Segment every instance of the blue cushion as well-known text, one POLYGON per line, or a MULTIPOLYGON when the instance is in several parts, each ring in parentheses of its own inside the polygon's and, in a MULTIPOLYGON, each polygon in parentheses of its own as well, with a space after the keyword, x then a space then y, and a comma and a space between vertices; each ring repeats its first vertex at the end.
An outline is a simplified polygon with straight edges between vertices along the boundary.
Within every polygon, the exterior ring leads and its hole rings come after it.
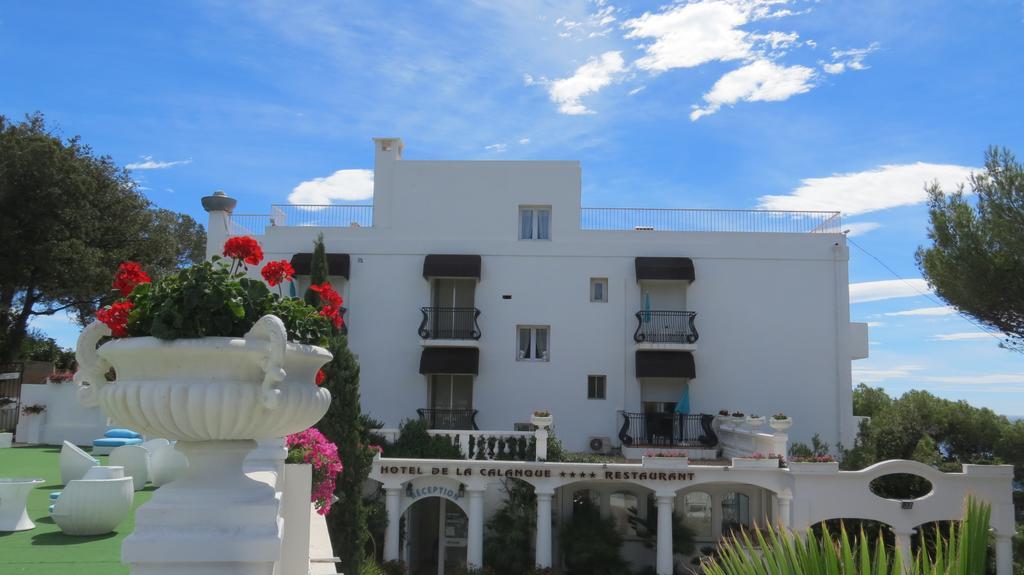
POLYGON ((55 505, 50 504, 48 508, 49 512, 52 513, 54 509, 55 505))
POLYGON ((119 428, 115 428, 109 430, 105 432, 104 437, 109 438, 140 438, 143 436, 137 432, 127 429, 119 428))
POLYGON ((60 496, 62 492, 60 491, 54 491, 56 492, 52 492, 48 495, 50 500, 55 500, 60 496))
POLYGON ((94 447, 119 447, 125 445, 137 445, 143 443, 141 438, 102 438, 92 441, 94 447))

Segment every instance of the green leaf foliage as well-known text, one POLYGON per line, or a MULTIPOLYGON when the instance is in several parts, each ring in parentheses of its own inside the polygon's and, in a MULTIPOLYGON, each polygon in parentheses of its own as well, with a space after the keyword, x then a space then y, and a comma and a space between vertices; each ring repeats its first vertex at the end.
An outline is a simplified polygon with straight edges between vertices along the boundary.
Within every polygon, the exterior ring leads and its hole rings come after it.
MULTIPOLYGON (((327 281, 328 277, 328 266, 324 242, 322 233, 320 233, 314 243, 310 272, 310 285, 318 285, 327 281)), ((304 300, 308 304, 317 308, 320 304, 320 297, 318 293, 308 288, 304 294, 304 300)))
POLYGON ((487 530, 484 540, 484 563, 491 568, 496 575, 518 575, 529 572, 534 566, 534 544, 536 525, 536 497, 532 485, 513 479, 506 479, 503 485, 506 498, 488 521, 486 526, 487 530))
POLYGON ((963 187, 947 194, 936 183, 928 187, 931 247, 920 247, 916 255, 918 265, 938 296, 985 325, 1007 335, 1006 345, 1024 348, 1024 169, 1009 150, 992 147, 985 154, 985 172, 973 174, 968 181, 972 194, 968 197, 963 187))
POLYGON ((589 498, 585 497, 574 503, 572 517, 562 525, 559 535, 559 543, 567 575, 626 575, 630 573, 627 565, 621 554, 623 540, 612 518, 601 518, 600 509, 589 498))

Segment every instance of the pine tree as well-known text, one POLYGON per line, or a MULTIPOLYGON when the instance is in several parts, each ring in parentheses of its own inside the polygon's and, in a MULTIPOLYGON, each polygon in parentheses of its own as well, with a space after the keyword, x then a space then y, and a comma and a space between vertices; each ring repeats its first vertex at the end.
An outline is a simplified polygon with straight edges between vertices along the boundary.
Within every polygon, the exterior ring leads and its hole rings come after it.
MULTIPOLYGON (((321 284, 327 281, 328 277, 328 266, 322 232, 318 236, 314 244, 314 250, 312 257, 310 272, 310 286, 321 284)), ((307 288, 304 294, 304 299, 310 306, 319 307, 320 299, 318 293, 307 288)))

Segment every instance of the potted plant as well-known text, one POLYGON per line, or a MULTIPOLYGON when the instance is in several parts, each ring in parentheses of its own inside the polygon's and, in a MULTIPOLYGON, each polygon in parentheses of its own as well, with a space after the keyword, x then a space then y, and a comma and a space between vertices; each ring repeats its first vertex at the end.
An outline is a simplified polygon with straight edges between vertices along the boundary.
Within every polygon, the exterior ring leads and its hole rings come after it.
POLYGON ((553 418, 548 410, 538 410, 533 412, 531 419, 531 423, 538 428, 547 428, 551 426, 553 422, 553 418))
POLYGON ((731 414, 731 419, 734 425, 741 425, 745 420, 745 413, 738 411, 736 411, 731 414))
POLYGON ((785 414, 780 412, 781 413, 774 414, 769 421, 769 426, 776 431, 784 431, 790 428, 792 424, 792 419, 785 414))
POLYGON ((765 418, 756 414, 751 414, 746 417, 746 422, 748 426, 755 429, 763 426, 765 422, 765 418))
POLYGON ((809 474, 825 474, 839 472, 839 463, 834 456, 826 454, 823 455, 799 456, 791 457, 787 463, 789 470, 794 473, 809 474))
POLYGON ((315 384, 316 372, 332 357, 321 345, 342 327, 340 296, 326 283, 312 287, 319 303, 315 308, 296 298, 285 298, 267 288, 287 280, 292 267, 286 261, 272 262, 260 270, 266 283, 247 277, 248 266, 257 266, 263 259, 262 247, 251 237, 228 238, 221 258, 186 268, 152 282, 137 263, 122 263, 113 283, 119 299, 97 312, 97 320, 84 329, 77 343, 79 399, 88 406, 99 405, 108 417, 147 436, 170 439, 189 460, 189 475, 162 487, 138 510, 135 531, 125 540, 121 556, 126 563, 158 566, 183 560, 190 565, 181 572, 210 571, 241 563, 273 563, 273 556, 250 557, 250 550, 277 541, 279 503, 273 488, 243 474, 243 460, 256 445, 255 439, 282 437, 311 427, 327 412, 331 393, 315 384), (110 383, 105 376, 112 367, 116 378, 110 383))
POLYGON ((0 428, 0 449, 6 448, 10 448, 12 446, 13 438, 13 433, 6 428, 0 428))
POLYGON ((23 405, 21 409, 21 414, 24 418, 22 425, 24 438, 18 440, 24 443, 37 444, 42 443, 42 425, 45 418, 46 406, 42 404, 31 404, 29 405, 23 405))
POLYGON ((649 450, 644 453, 642 457, 642 466, 647 467, 655 467, 677 469, 688 468, 688 452, 682 451, 649 450))
POLYGON ((780 467, 781 461, 781 456, 776 454, 771 454, 766 455, 760 452, 755 452, 750 455, 742 457, 733 457, 732 460, 733 467, 737 469, 771 469, 780 467))

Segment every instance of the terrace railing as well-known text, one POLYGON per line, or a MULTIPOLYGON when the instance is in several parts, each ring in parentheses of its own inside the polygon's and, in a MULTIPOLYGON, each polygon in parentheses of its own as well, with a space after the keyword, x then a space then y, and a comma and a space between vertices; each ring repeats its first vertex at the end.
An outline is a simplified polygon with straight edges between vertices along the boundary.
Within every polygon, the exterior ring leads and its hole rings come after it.
POLYGON ((228 222, 228 236, 260 236, 265 234, 265 228, 276 225, 272 216, 264 214, 230 214, 228 222))
POLYGON ((272 208, 274 219, 278 221, 277 225, 296 227, 300 226, 315 227, 371 227, 373 220, 373 205, 363 205, 337 204, 332 205, 292 204, 274 204, 272 208))
POLYGON ((475 420, 477 409, 450 409, 422 408, 424 409, 416 409, 420 419, 426 422, 429 429, 436 430, 478 430, 475 420))
POLYGON ((659 231, 692 232, 751 232, 774 233, 842 233, 840 212, 824 211, 740 210, 714 209, 663 209, 641 208, 581 208, 580 228, 584 230, 659 231))
POLYGON ((479 309, 473 308, 447 307, 422 307, 421 312, 423 317, 418 329, 418 333, 422 339, 447 339, 478 340, 481 336, 478 320, 480 313, 479 309))
POLYGON ((619 431, 619 439, 625 447, 698 447, 709 448, 718 445, 718 438, 713 427, 714 416, 707 414, 688 414, 655 412, 641 413, 619 411, 623 421, 619 431))
POLYGON ((638 343, 662 343, 693 344, 698 340, 699 335, 694 324, 696 312, 686 311, 641 310, 635 314, 639 324, 634 334, 634 340, 638 343))

